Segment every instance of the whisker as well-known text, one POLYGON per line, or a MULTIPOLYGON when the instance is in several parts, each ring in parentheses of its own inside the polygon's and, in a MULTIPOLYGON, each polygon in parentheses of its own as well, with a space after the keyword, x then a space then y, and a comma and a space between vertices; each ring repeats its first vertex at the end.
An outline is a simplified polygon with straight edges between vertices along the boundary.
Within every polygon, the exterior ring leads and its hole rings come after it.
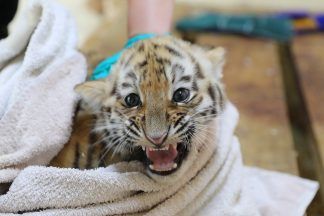
MULTIPOLYGON (((101 162, 106 156, 107 153, 108 155, 108 152, 112 150, 115 146, 114 145, 120 141, 120 140, 124 138, 120 137, 120 138, 115 141, 116 142, 110 143, 109 144, 105 146, 105 148, 104 152, 99 160, 101 162)), ((115 155, 110 156, 112 157, 115 155)), ((126 139, 125 137, 124 139, 126 139)))

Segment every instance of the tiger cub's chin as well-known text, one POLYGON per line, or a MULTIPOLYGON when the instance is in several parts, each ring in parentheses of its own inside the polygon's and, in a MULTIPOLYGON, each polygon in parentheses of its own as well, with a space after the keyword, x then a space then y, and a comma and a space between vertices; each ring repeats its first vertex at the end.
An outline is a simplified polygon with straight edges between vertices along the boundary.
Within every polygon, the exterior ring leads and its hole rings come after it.
POLYGON ((96 117, 95 125, 93 131, 101 136, 101 142, 105 144, 101 156, 111 153, 115 154, 128 155, 128 158, 142 161, 149 172, 160 175, 167 175, 175 172, 181 167, 194 145, 204 145, 198 142, 193 143, 192 140, 204 140, 201 134, 209 129, 208 124, 222 112, 226 99, 221 80, 221 73, 224 62, 224 50, 220 48, 205 50, 199 47, 170 36, 163 36, 137 42, 133 47, 124 51, 121 57, 112 69, 111 74, 105 79, 94 81, 89 81, 76 86, 75 90, 80 94, 83 102, 96 117))

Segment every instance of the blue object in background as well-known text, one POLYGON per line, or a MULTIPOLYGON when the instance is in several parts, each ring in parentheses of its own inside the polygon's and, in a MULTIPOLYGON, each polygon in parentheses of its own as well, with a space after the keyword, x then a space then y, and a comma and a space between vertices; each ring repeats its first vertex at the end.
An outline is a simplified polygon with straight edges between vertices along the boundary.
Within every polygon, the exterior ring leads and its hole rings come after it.
POLYGON ((196 16, 188 17, 181 20, 177 23, 176 28, 181 31, 210 32, 221 32, 239 34, 250 36, 268 38, 280 41, 287 41, 291 39, 294 34, 293 27, 291 23, 290 19, 286 18, 270 16, 246 15, 229 15, 214 13, 206 13, 196 16))
POLYGON ((317 22, 319 30, 324 31, 324 15, 318 15, 316 16, 315 17, 315 18, 317 22))

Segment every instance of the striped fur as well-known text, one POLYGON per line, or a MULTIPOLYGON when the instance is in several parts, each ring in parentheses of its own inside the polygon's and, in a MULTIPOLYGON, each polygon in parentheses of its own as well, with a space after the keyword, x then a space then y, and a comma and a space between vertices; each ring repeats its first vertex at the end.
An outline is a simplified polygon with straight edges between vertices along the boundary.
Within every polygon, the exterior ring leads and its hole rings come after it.
POLYGON ((222 67, 224 62, 223 58, 224 52, 221 48, 207 51, 201 48, 170 36, 164 36, 138 42, 135 46, 125 51, 120 59, 113 68, 111 74, 107 79, 95 81, 88 81, 76 87, 76 91, 82 96, 83 109, 78 115, 77 124, 82 124, 81 119, 87 117, 89 121, 82 126, 76 126, 69 142, 52 164, 57 166, 87 168, 107 165, 112 161, 134 159, 140 151, 142 146, 149 147, 155 146, 146 138, 160 136, 164 133, 169 134, 164 142, 169 144, 183 142, 190 148, 192 136, 198 134, 200 130, 206 130, 207 123, 222 112, 226 97, 220 80, 222 67), (180 87, 189 90, 189 96, 184 102, 176 102, 172 100, 175 93, 180 87), (139 105, 131 108, 126 104, 125 99, 131 93, 137 94, 141 101, 139 105), (80 127, 86 128, 82 133, 80 127), (88 137, 82 140, 79 136, 88 137), (69 154, 71 158, 67 158, 69 154))

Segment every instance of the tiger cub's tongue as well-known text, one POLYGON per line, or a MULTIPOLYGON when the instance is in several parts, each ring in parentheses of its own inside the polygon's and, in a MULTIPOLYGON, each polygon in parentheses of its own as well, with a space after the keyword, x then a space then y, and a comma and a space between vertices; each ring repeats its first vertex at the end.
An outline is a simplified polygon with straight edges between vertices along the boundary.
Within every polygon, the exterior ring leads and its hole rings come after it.
POLYGON ((177 157, 178 153, 177 148, 172 145, 168 145, 167 147, 162 150, 155 149, 151 148, 146 148, 146 155, 148 158, 152 163, 152 165, 150 165, 150 168, 155 170, 158 171, 167 171, 176 168, 176 164, 174 163, 174 159, 177 157))

